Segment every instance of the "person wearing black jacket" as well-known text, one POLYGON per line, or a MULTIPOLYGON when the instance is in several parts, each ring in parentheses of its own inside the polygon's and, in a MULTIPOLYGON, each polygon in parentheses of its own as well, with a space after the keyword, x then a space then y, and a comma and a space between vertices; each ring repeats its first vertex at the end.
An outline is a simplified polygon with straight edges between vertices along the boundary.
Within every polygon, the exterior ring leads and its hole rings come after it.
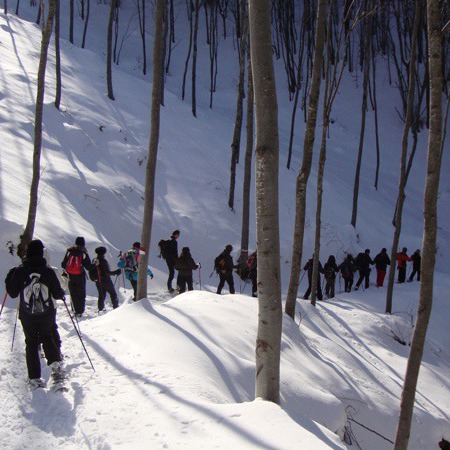
POLYGON ((21 266, 10 270, 5 280, 6 289, 11 298, 15 298, 20 295, 19 314, 25 337, 26 355, 29 383, 34 388, 45 386, 45 382, 41 378, 41 368, 39 352, 39 343, 42 343, 46 360, 52 371, 52 375, 62 372, 60 349, 55 341, 53 332, 56 326, 56 311, 53 300, 64 298, 64 291, 61 286, 54 270, 47 266, 47 261, 43 258, 44 246, 40 240, 33 240, 27 245, 26 256, 21 266))
POLYGON ((351 288, 353 284, 354 278, 354 273, 357 269, 356 268, 354 259, 351 254, 347 254, 345 260, 340 264, 339 269, 344 279, 345 292, 351 292, 351 288))
POLYGON ((383 248, 380 253, 375 256, 374 261, 377 273, 377 286, 382 288, 387 269, 387 266, 391 264, 390 258, 387 254, 387 249, 383 248))
POLYGON ((93 261, 94 268, 91 268, 90 273, 93 273, 98 293, 98 309, 99 313, 105 311, 105 302, 106 294, 108 293, 110 297, 112 305, 115 310, 118 306, 118 297, 113 283, 111 279, 111 275, 120 275, 121 269, 111 271, 108 261, 105 258, 106 248, 102 246, 95 249, 96 257, 93 261))
POLYGON ((411 257, 413 265, 413 269, 408 281, 411 282, 413 281, 416 274, 417 274, 417 281, 420 281, 421 267, 421 256, 420 251, 418 248, 415 252, 411 257))
POLYGON ((193 291, 193 280, 192 271, 198 269, 198 264, 196 264, 191 255, 189 247, 183 247, 182 251, 180 255, 175 263, 175 268, 178 272, 177 280, 177 284, 179 288, 179 293, 182 293, 186 291, 186 284, 189 291, 193 291))
POLYGON ((370 285, 370 274, 371 270, 370 265, 373 265, 374 263, 370 256, 370 250, 366 249, 364 253, 359 253, 356 258, 355 262, 357 267, 359 271, 359 278, 355 286, 355 290, 357 291, 363 280, 365 280, 365 289, 368 289, 370 285))
MULTIPOLYGON (((308 299, 311 292, 312 283, 313 263, 313 258, 311 258, 306 264, 303 269, 308 272, 308 281, 309 283, 308 288, 304 295, 303 299, 307 300, 308 299)), ((320 273, 324 274, 324 272, 323 268, 319 260, 319 270, 317 282, 317 299, 319 300, 323 300, 323 298, 321 286, 320 273)))
POLYGON ((325 289, 325 293, 328 298, 334 298, 335 294, 335 285, 336 273, 339 272, 334 255, 330 255, 328 260, 324 266, 324 274, 326 282, 325 289))
POLYGON ((221 294, 221 293, 226 281, 230 289, 229 290, 230 294, 235 294, 235 291, 233 275, 233 269, 235 268, 231 254, 233 248, 231 244, 227 244, 223 252, 216 258, 219 265, 215 267, 219 276, 219 284, 217 290, 217 294, 221 294))
POLYGON ((175 230, 172 234, 170 239, 167 243, 166 252, 166 262, 169 272, 169 276, 167 282, 167 287, 169 292, 171 293, 175 292, 172 286, 173 279, 175 278, 175 264, 178 258, 178 245, 177 240, 180 235, 180 230, 175 230))
POLYGON ((89 271, 93 267, 85 245, 85 241, 84 237, 77 237, 75 241, 75 245, 68 248, 61 264, 65 274, 69 280, 68 285, 71 298, 72 306, 77 317, 81 317, 85 310, 86 296, 86 276, 85 269, 89 271))

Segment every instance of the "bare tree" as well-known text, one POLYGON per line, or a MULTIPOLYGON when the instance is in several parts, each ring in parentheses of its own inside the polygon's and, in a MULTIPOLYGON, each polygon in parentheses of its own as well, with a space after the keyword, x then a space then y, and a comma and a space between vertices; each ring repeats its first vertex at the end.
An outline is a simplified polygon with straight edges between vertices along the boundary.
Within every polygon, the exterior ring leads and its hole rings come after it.
POLYGON ((143 74, 146 75, 147 69, 147 65, 146 58, 147 60, 146 51, 145 27, 146 14, 145 3, 147 2, 144 0, 137 0, 137 5, 139 24, 139 29, 141 37, 143 56, 143 74))
POLYGON ((74 25, 74 0, 70 0, 69 5, 69 40, 72 45, 74 42, 74 37, 73 33, 74 25))
POLYGON ((150 244, 153 218, 155 187, 155 179, 160 128, 160 111, 163 87, 164 49, 163 26, 165 6, 167 0, 156 0, 154 27, 153 62, 153 75, 150 136, 149 151, 146 169, 146 177, 144 209, 141 242, 146 251, 141 256, 138 274, 137 299, 142 299, 147 297, 147 279, 148 251, 150 244))
POLYGON ((280 394, 280 352, 282 320, 280 265, 278 196, 278 165, 279 161, 278 120, 278 111, 274 69, 273 65, 269 0, 249 0, 249 15, 252 69, 255 95, 256 143, 256 205, 257 215, 258 283, 259 315, 256 348, 256 396, 279 404, 280 394))
POLYGON ((294 230, 290 279, 285 308, 285 311, 293 320, 295 316, 295 308, 300 276, 305 226, 306 204, 306 192, 307 184, 311 169, 313 149, 315 140, 315 134, 318 110, 318 105, 320 93, 321 77, 323 62, 323 52, 325 40, 325 27, 327 4, 327 0, 318 0, 314 55, 313 68, 310 91, 307 122, 305 132, 303 148, 303 159, 301 168, 296 180, 296 208, 294 230))
POLYGON ((115 12, 117 4, 117 0, 111 0, 109 20, 108 24, 107 39, 107 84, 108 96, 111 100, 115 100, 113 91, 112 78, 112 44, 113 24, 115 12))
POLYGON ((60 42, 60 0, 56 0, 55 25, 55 59, 56 81, 55 106, 59 111, 60 107, 62 88, 61 61, 60 42))
MULTIPOLYGON (((49 0, 47 19, 42 30, 42 37, 37 82, 37 90, 35 116, 34 133, 33 168, 33 172, 30 190, 30 199, 28 213, 27 223, 18 248, 18 254, 22 259, 25 255, 26 247, 33 237, 37 214, 38 198, 38 192, 40 177, 40 161, 42 145, 42 133, 43 107, 45 87, 45 78, 48 50, 52 32, 54 18, 56 11, 56 0, 49 0)), ((41 9, 44 9, 42 0, 41 1, 41 9)))
POLYGON ((441 18, 439 4, 439 0, 427 0, 428 43, 429 49, 430 105, 430 127, 428 141, 427 172, 424 197, 424 228, 422 248, 422 267, 419 304, 417 316, 407 366, 402 395, 399 420, 394 449, 399 450, 406 450, 408 446, 412 420, 416 389, 433 299, 433 282, 435 262, 437 229, 437 205, 442 153, 442 91, 443 87, 442 66, 442 39, 441 18))
POLYGON ((395 219, 393 243, 391 249, 391 259, 392 263, 390 267, 388 281, 386 300, 386 313, 392 313, 392 301, 395 275, 397 250, 401 231, 403 206, 405 198, 406 174, 406 167, 408 148, 408 137, 411 127, 413 115, 415 84, 417 39, 421 20, 421 13, 423 5, 422 0, 415 0, 415 14, 413 31, 411 45, 409 69, 409 73, 408 90, 406 114, 402 139, 402 147, 399 184, 395 219))
POLYGON ((86 5, 86 14, 84 26, 83 30, 82 43, 81 47, 84 48, 85 48, 87 31, 89 21, 90 13, 90 0, 87 0, 86 5))

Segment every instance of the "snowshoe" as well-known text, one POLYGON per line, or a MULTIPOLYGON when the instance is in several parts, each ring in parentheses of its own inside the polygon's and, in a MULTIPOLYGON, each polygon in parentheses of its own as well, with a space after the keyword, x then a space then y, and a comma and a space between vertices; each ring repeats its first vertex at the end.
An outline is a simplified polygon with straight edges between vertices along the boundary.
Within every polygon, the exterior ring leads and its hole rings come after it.
POLYGON ((57 361, 50 365, 52 372, 51 374, 52 382, 50 390, 54 392, 61 391, 67 392, 69 390, 68 388, 67 381, 68 377, 67 373, 64 368, 62 363, 57 361))
POLYGON ((44 380, 41 378, 37 378, 33 379, 29 379, 28 381, 30 386, 32 390, 35 390, 39 388, 45 388, 46 386, 45 380, 44 380))

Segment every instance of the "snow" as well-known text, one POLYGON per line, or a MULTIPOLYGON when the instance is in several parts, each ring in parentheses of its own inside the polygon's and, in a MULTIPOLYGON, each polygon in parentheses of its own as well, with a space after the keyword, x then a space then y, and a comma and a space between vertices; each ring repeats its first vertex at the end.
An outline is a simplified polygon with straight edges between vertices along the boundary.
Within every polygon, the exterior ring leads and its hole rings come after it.
MULTIPOLYGON (((235 105, 236 56, 227 40, 219 48, 232 64, 220 66, 213 111, 208 109, 208 71, 199 71, 198 118, 192 118, 189 100, 182 102, 179 93, 185 43, 181 38, 166 86, 156 181, 156 205, 149 263, 156 277, 149 284, 148 299, 133 304, 129 287, 118 278, 120 306, 98 317, 94 285, 88 281, 87 314, 79 321, 82 335, 96 371, 91 368, 63 304, 59 301, 58 320, 70 376, 70 393, 31 391, 27 388, 23 335, 19 322, 11 352, 17 302, 8 297, 0 321, 1 448, 259 448, 282 449, 358 448, 374 450, 392 448, 392 444, 347 418, 351 418, 393 441, 408 350, 393 338, 393 334, 409 343, 418 299, 418 282, 395 287, 393 315, 384 315, 385 288, 341 294, 314 307, 299 299, 297 321, 283 320, 280 406, 254 398, 254 351, 258 315, 257 300, 250 297, 250 288, 236 280, 239 295, 215 295, 216 276, 208 278, 212 261, 227 242, 239 249, 241 194, 237 187, 236 213, 227 209, 229 155, 235 105), (166 263, 156 258, 156 243, 180 227, 180 247, 189 245, 195 259, 203 263, 202 290, 196 273, 195 291, 172 298, 165 291, 166 263), (353 433, 353 446, 342 441, 345 431, 353 433)), ((54 109, 54 56, 51 48, 45 99, 42 174, 36 236, 45 242, 52 265, 59 266, 66 248, 78 236, 84 235, 91 254, 100 243, 108 248, 107 257, 114 268, 117 254, 139 239, 149 130, 150 84, 136 69, 139 49, 126 41, 119 66, 112 70, 116 101, 112 103, 105 94, 104 35, 89 28, 87 51, 63 41, 63 95, 61 112, 54 109)), ((322 259, 333 252, 340 261, 344 251, 358 252, 365 248, 389 247, 392 237, 391 221, 397 187, 401 123, 392 105, 393 89, 383 79, 382 102, 382 165, 379 191, 372 190, 374 149, 372 124, 368 124, 357 230, 349 226, 353 176, 359 129, 360 89, 350 77, 346 79, 334 108, 325 178, 322 259)), ((0 14, 0 142, 0 207, 1 277, 19 261, 5 250, 7 241, 17 242, 26 219, 31 168, 34 110, 40 34, 38 26, 11 15, 0 14)), ((448 173, 444 169, 441 183, 439 244, 433 312, 420 377, 410 444, 410 449, 432 449, 443 436, 450 441, 450 347, 448 295, 449 289, 450 194, 448 173)), ((280 222, 283 291, 287 288, 294 209, 293 199, 303 124, 298 125, 292 171, 284 170, 291 109, 284 94, 280 95, 280 222)), ((422 228, 422 201, 425 166, 426 133, 421 133, 418 152, 408 185, 401 242, 412 250, 420 247, 422 228)), ((307 231, 304 256, 313 252, 316 174, 314 168, 308 189, 307 231)), ((92 5, 92 23, 104 30, 104 5, 92 5)), ((36 10, 22 5, 21 14, 32 20, 36 10)), ((207 64, 207 49, 200 45, 200 67, 207 64)), ((282 66, 277 64, 279 88, 283 93, 282 66)), ((242 178, 243 164, 238 165, 238 186, 242 178)), ((49 368, 43 367, 43 377, 49 378, 49 368)), ((444 168, 448 166, 448 152, 444 154, 444 168)), ((307 288, 303 279, 299 295, 307 288)), ((251 230, 252 247, 256 234, 251 230)))

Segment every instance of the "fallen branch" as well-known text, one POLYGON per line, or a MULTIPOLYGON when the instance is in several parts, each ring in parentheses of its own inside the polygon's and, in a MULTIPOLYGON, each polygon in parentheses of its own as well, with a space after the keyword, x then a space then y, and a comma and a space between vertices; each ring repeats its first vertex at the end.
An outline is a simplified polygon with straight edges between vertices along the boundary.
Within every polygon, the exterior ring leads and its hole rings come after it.
POLYGON ((373 433, 387 441, 392 444, 394 444, 394 442, 377 432, 358 422, 352 418, 348 417, 348 420, 353 422, 357 424, 367 430, 373 433))

